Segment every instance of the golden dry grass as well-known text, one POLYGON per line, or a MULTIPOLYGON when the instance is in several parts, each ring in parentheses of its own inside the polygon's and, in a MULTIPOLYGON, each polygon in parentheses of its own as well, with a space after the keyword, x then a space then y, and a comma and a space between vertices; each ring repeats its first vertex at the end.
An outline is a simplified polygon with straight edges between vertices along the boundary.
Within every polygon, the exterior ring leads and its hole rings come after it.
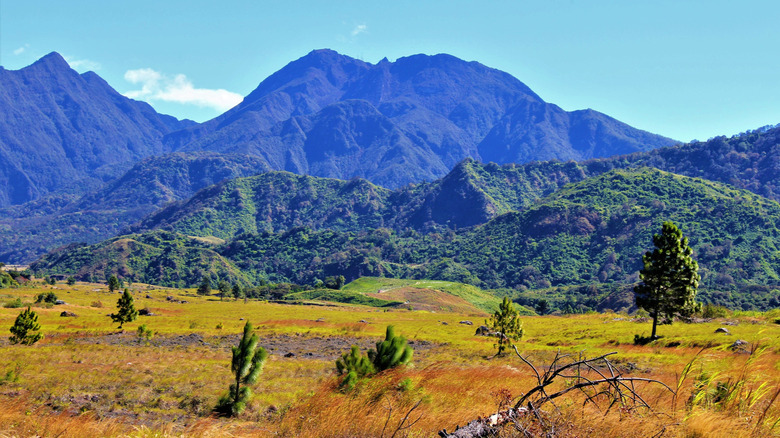
MULTIPOLYGON (((118 294, 110 295, 99 285, 81 284, 74 286, 38 286, 0 291, 0 303, 20 297, 29 303, 42 291, 54 290, 68 305, 37 309, 46 338, 32 347, 7 345, 8 330, 20 309, 0 309, 0 437, 45 436, 91 437, 98 436, 172 437, 177 436, 290 436, 311 437, 389 436, 413 406, 420 402, 409 418, 421 420, 398 436, 431 436, 497 410, 499 389, 518 396, 536 383, 528 368, 516 357, 493 358, 492 339, 473 335, 475 327, 458 323, 468 318, 479 326, 482 320, 465 314, 401 310, 387 311, 370 308, 286 305, 200 298, 191 291, 165 290, 134 284, 137 308, 149 307, 157 316, 139 318, 120 335, 106 315, 114 310, 118 294), (210 411, 230 382, 229 336, 237 336, 248 319, 262 339, 309 340, 310 357, 302 350, 292 357, 284 357, 284 346, 271 355, 255 391, 255 399, 239 419, 211 418, 210 411), (333 361, 317 345, 335 339, 367 345, 379 339, 389 323, 416 344, 413 364, 361 382, 351 394, 338 393, 333 361), (142 323, 157 333, 149 344, 133 337, 134 330, 142 323), (192 335, 197 335, 192 342, 156 345, 192 335), (63 309, 77 314, 76 319, 58 316, 63 309), (183 304, 166 300, 166 296, 189 302, 183 304), (99 300, 104 307, 91 306, 99 300)), ((675 404, 669 393, 652 386, 639 388, 658 414, 616 410, 604 415, 575 396, 560 398, 557 411, 550 406, 544 409, 560 436, 651 436, 663 430, 665 436, 687 437, 708 436, 771 436, 780 433, 780 325, 772 323, 779 315, 739 314, 728 319, 731 336, 713 333, 727 320, 660 327, 661 340, 646 346, 633 346, 633 335, 647 333, 650 325, 634 322, 626 315, 596 314, 562 317, 523 317, 526 337, 518 343, 519 350, 538 366, 548 363, 557 352, 594 356, 617 350, 614 362, 632 375, 657 379, 680 391, 675 404), (728 347, 737 339, 749 341, 749 352, 734 352, 728 347), (729 389, 725 398, 717 399, 724 384, 729 389)))

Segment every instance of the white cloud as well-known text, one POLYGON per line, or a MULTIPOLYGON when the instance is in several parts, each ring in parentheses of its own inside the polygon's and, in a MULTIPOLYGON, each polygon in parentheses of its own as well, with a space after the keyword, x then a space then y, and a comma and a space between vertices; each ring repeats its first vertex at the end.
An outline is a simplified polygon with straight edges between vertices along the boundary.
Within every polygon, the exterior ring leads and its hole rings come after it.
POLYGON ((64 58, 72 68, 80 72, 92 70, 92 71, 101 69, 101 64, 97 62, 86 59, 75 59, 68 56, 64 56, 64 58))
POLYGON ((367 25, 363 24, 360 24, 355 26, 353 30, 351 32, 351 36, 354 37, 362 33, 368 32, 367 31, 367 25))
POLYGON ((18 48, 13 51, 13 54, 18 56, 25 52, 28 47, 29 49, 29 44, 25 44, 25 45, 18 48))
POLYGON ((222 89, 209 89, 195 88, 192 82, 183 74, 179 74, 172 77, 161 73, 149 68, 143 68, 134 70, 128 70, 124 76, 125 80, 134 84, 139 84, 142 88, 124 93, 127 97, 151 102, 156 100, 161 101, 195 105, 201 107, 209 107, 221 111, 228 110, 244 100, 241 95, 222 89))

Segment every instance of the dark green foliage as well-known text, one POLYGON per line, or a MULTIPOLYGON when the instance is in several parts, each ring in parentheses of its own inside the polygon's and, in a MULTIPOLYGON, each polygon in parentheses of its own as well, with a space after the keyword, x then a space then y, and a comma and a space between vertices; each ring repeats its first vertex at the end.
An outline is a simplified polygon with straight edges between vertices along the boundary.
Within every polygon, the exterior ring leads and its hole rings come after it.
POLYGON ((47 292, 41 293, 37 295, 35 303, 46 303, 55 304, 58 299, 57 295, 53 292, 49 291, 51 292, 47 292))
POLYGON ((120 288, 120 284, 118 279, 115 274, 114 276, 113 274, 108 278, 107 282, 109 290, 112 293, 120 288))
POLYGON ((31 345, 43 338, 43 334, 39 332, 40 326, 37 314, 28 307, 27 309, 18 315, 13 326, 10 329, 12 336, 8 339, 11 344, 31 345))
POLYGON ((324 284, 325 287, 331 289, 340 290, 344 286, 345 282, 345 278, 342 274, 337 276, 330 276, 325 279, 324 284))
POLYGON ((146 324, 142 324, 138 327, 137 332, 137 336, 142 340, 149 341, 154 335, 154 331, 147 327, 146 324))
POLYGON ((376 350, 368 350, 368 356, 377 372, 379 372, 402 365, 406 364, 411 360, 413 353, 413 349, 407 345, 407 341, 404 337, 395 335, 393 325, 388 325, 386 331, 386 336, 384 341, 377 342, 376 346, 376 350))
POLYGON ((641 283, 634 288, 637 306, 648 311, 653 320, 651 339, 656 339, 656 328, 660 317, 670 321, 675 315, 690 316, 698 309, 695 297, 700 277, 698 273, 698 263, 692 258, 692 250, 688 244, 688 239, 683 236, 681 230, 673 223, 668 221, 663 223, 662 232, 653 236, 653 242, 656 248, 653 252, 646 252, 643 258, 644 267, 640 272, 641 283))
POLYGON ((221 397, 215 409, 216 413, 223 416, 235 416, 240 414, 251 399, 252 392, 248 385, 256 383, 268 354, 263 347, 258 347, 258 336, 252 332, 252 325, 247 321, 243 331, 243 336, 238 346, 232 347, 232 353, 231 370, 235 377, 235 381, 230 386, 229 392, 221 397))
POLYGON ((76 280, 73 276, 69 276, 66 281, 66 284, 70 286, 72 286, 76 284, 76 280))
POLYGON ((211 294, 211 283, 210 279, 206 276, 203 276, 200 284, 197 289, 197 294, 200 295, 207 295, 211 294))
POLYGON ((135 308, 134 303, 134 299, 126 288, 117 303, 118 310, 116 314, 111 314, 110 316, 113 321, 119 323, 119 329, 121 329, 124 323, 132 322, 137 318, 138 312, 135 308))
POLYGON ((722 306, 712 305, 714 304, 706 303, 702 308, 700 312, 701 316, 708 319, 713 318, 725 318, 728 314, 728 309, 722 306))
MULTIPOLYGON (((547 300, 549 312, 574 313, 600 309, 631 310, 633 297, 626 298, 625 286, 638 282, 639 258, 663 217, 689 230, 690 241, 700 265, 702 301, 744 310, 773 308, 780 304, 780 297, 773 293, 780 285, 780 204, 724 185, 648 169, 615 170, 567 186, 519 212, 506 213, 481 226, 455 232, 443 230, 422 234, 412 230, 396 231, 381 228, 362 232, 316 231, 301 226, 279 233, 241 234, 222 245, 162 231, 120 237, 94 246, 75 246, 52 253, 33 265, 37 273, 102 272, 108 262, 112 271, 132 272, 136 281, 173 286, 196 286, 204 274, 240 284, 312 284, 315 280, 343 274, 347 282, 362 276, 442 279, 464 281, 486 288, 512 288, 512 297, 525 306, 543 305, 540 300, 547 300)), ((469 163, 482 178, 510 177, 509 168, 469 163)), ((560 171, 558 182, 575 180, 577 167, 574 163, 547 164, 550 169, 560 171)), ((286 293, 283 286, 270 288, 256 296, 268 299, 281 299, 286 293)), ((493 199, 513 199, 510 192, 490 192, 493 199)))
POLYGON ((393 307, 403 304, 398 301, 389 301, 367 296, 361 293, 320 289, 316 290, 287 293, 282 297, 287 300, 311 300, 335 302, 376 307, 393 307))
POLYGON ((220 297, 220 300, 223 300, 225 296, 226 296, 231 292, 231 288, 230 284, 226 281, 225 280, 221 280, 218 284, 218 288, 220 297))
POLYGON ((373 364, 367 355, 361 354, 357 345, 352 345, 350 353, 344 353, 341 358, 336 360, 337 374, 344 376, 339 386, 345 391, 349 391, 353 389, 358 380, 362 378, 370 375, 376 372, 373 364))
POLYGON ((231 292, 233 298, 243 298, 244 296, 244 292, 241 287, 238 283, 234 283, 232 287, 231 292))
POLYGON ((393 326, 387 326, 385 340, 376 343, 376 349, 370 349, 365 356, 359 352, 358 346, 353 345, 350 352, 343 354, 341 358, 336 361, 337 374, 344 376, 340 383, 342 390, 349 391, 354 387, 358 380, 376 373, 402 365, 409 364, 413 355, 413 349, 407 345, 406 338, 395 335, 393 326))
POLYGON ((513 341, 517 341, 521 339, 523 335, 522 323, 521 323, 518 312, 508 297, 504 297, 502 302, 489 320, 486 320, 486 324, 491 330, 497 334, 495 347, 497 348, 497 355, 502 355, 504 351, 513 345, 513 341))

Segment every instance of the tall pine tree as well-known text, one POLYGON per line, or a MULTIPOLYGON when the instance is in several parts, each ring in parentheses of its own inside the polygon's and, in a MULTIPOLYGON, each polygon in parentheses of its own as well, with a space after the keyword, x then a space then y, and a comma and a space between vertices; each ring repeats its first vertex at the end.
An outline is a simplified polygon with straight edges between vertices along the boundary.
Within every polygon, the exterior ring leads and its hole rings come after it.
POLYGON ((659 318, 664 318, 670 320, 676 315, 689 316, 697 310, 695 297, 700 277, 698 273, 698 264, 692 257, 692 250, 688 244, 688 239, 683 236, 681 230, 673 223, 668 221, 663 223, 662 232, 653 236, 653 242, 656 248, 653 252, 647 252, 643 257, 643 263, 644 267, 640 272, 641 283, 634 288, 636 302, 637 306, 649 312, 653 319, 651 340, 657 339, 656 331, 659 318))
POLYGON ((138 311, 135 309, 134 300, 126 287, 123 294, 119 299, 117 303, 118 313, 109 315, 113 321, 119 323, 119 329, 122 329, 123 324, 125 323, 134 321, 138 315, 138 311))

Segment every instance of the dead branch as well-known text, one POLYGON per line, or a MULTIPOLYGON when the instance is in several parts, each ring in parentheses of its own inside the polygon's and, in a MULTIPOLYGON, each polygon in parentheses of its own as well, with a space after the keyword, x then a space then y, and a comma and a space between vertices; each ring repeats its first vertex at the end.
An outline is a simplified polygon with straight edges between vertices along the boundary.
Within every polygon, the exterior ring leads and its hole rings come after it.
POLYGON ((638 408, 643 408, 652 413, 653 409, 637 391, 635 383, 657 384, 676 395, 674 390, 664 383, 654 379, 635 377, 624 377, 607 358, 617 352, 609 353, 589 359, 580 354, 576 360, 565 363, 563 362, 572 356, 558 353, 548 367, 541 371, 526 358, 514 347, 515 353, 533 372, 537 380, 537 385, 520 397, 513 407, 499 412, 486 418, 479 418, 449 434, 446 429, 439 432, 440 437, 453 438, 470 438, 495 436, 503 426, 510 424, 527 436, 531 436, 530 430, 518 422, 523 418, 529 419, 549 434, 555 426, 555 422, 545 421, 541 408, 546 402, 554 405, 553 400, 574 391, 581 392, 584 396, 584 403, 592 403, 606 414, 616 405, 634 412, 638 408), (559 382, 563 379, 568 379, 572 381, 564 388, 554 392, 549 392, 551 385, 559 382), (605 397, 609 403, 606 408, 599 407, 596 401, 605 397), (567 370, 576 370, 568 374, 567 370))

